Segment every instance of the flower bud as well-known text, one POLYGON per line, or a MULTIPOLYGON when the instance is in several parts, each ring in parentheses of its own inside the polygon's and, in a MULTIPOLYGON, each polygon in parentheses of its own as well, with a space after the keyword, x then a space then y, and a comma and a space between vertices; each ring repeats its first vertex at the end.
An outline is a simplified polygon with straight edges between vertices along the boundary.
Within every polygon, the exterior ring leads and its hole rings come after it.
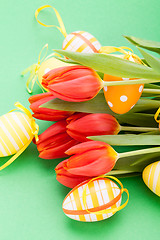
POLYGON ((84 66, 76 65, 74 66, 70 66, 53 69, 44 75, 42 81, 42 85, 47 89, 54 94, 54 96, 61 99, 66 101, 77 102, 81 102, 89 100, 95 97, 102 88, 103 86, 103 82, 97 73, 92 69, 84 66))

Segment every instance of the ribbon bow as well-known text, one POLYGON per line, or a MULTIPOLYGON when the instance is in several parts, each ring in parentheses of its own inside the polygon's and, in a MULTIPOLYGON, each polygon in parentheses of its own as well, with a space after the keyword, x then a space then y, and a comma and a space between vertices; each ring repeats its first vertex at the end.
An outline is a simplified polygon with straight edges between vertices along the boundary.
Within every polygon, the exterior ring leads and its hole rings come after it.
POLYGON ((111 54, 109 53, 119 52, 124 54, 124 59, 130 60, 128 59, 131 57, 133 57, 139 61, 137 62, 141 62, 139 63, 144 64, 140 57, 135 54, 134 54, 132 49, 124 46, 120 47, 108 46, 104 46, 103 48, 102 46, 99 52, 102 53, 111 54), (128 50, 130 51, 125 51, 128 50))
POLYGON ((23 76, 29 72, 30 72, 30 75, 28 79, 27 78, 26 86, 29 93, 32 93, 33 88, 35 83, 36 82, 42 90, 44 93, 44 89, 40 82, 39 83, 38 76, 38 71, 40 67, 40 64, 44 61, 47 54, 48 48, 48 44, 45 44, 41 50, 38 57, 38 61, 37 63, 32 65, 23 71, 22 71, 21 75, 23 76), (43 50, 45 50, 45 52, 42 58, 41 57, 43 50))

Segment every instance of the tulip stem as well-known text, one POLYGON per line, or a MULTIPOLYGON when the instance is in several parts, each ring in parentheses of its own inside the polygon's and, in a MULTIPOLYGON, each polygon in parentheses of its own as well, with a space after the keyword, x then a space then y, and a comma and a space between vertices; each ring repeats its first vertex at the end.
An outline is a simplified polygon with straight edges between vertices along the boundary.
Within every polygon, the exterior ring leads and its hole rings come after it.
POLYGON ((149 83, 160 82, 160 78, 159 80, 155 79, 134 79, 136 80, 131 80, 115 81, 103 81, 103 85, 106 86, 112 86, 123 85, 127 85, 142 84, 149 83))
POLYGON ((145 88, 144 90, 143 88, 143 93, 147 93, 160 94, 160 89, 151 89, 145 88))
POLYGON ((116 169, 118 170, 113 170, 105 174, 106 176, 109 175, 121 175, 126 174, 135 173, 135 170, 122 170, 116 169))
POLYGON ((144 132, 155 131, 160 130, 158 128, 154 128, 142 127, 132 127, 128 126, 130 127, 126 126, 121 126, 120 129, 122 131, 127 131, 140 132, 144 132))
POLYGON ((141 155, 144 154, 153 153, 160 152, 160 147, 153 147, 155 148, 150 148, 138 150, 132 151, 121 153, 118 154, 119 158, 123 158, 131 156, 141 155))

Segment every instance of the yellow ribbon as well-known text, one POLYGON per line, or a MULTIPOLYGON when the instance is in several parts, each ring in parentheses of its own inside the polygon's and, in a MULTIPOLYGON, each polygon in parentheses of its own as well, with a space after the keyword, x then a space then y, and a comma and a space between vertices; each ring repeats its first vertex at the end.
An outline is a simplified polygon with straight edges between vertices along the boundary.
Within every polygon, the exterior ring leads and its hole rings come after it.
POLYGON ((160 113, 160 107, 159 107, 154 116, 155 121, 159 124, 159 130, 160 128, 160 120, 158 120, 158 117, 160 113))
MULTIPOLYGON (((28 109, 27 109, 22 105, 18 102, 17 101, 14 105, 19 109, 25 113, 30 119, 31 121, 31 125, 33 137, 35 137, 36 143, 39 140, 38 135, 39 127, 35 122, 35 121, 32 116, 32 115, 28 109)), ((23 146, 19 151, 4 164, 0 167, 0 170, 2 170, 8 166, 22 154, 32 141, 33 138, 31 138, 28 143, 23 146)), ((14 110, 10 111, 11 112, 16 110, 18 109, 12 109, 14 110)))
POLYGON ((42 6, 35 11, 35 17, 38 23, 43 26, 48 27, 54 27, 58 29, 63 35, 66 39, 67 34, 64 24, 61 17, 59 13, 55 8, 50 5, 45 5, 43 6, 42 6), (38 15, 40 12, 41 11, 46 8, 52 8, 54 11, 56 15, 58 22, 60 26, 53 25, 49 25, 45 24, 38 20, 38 15))
POLYGON ((40 64, 44 61, 47 54, 48 48, 48 44, 45 44, 41 50, 38 57, 38 61, 37 63, 32 65, 23 71, 22 71, 21 75, 23 76, 29 72, 30 72, 30 75, 28 79, 27 78, 26 86, 29 93, 32 93, 35 82, 37 83, 44 93, 45 88, 44 90, 44 88, 40 82, 39 83, 38 76, 38 71, 40 67, 40 64), (45 50, 45 52, 42 58, 41 58, 43 50, 45 50))
POLYGON ((107 176, 104 175, 97 177, 90 180, 85 186, 83 190, 82 197, 83 203, 86 211, 90 214, 94 214, 98 215, 101 214, 114 213, 124 208, 127 204, 129 200, 129 193, 127 189, 123 188, 123 185, 122 184, 116 177, 112 176, 107 176), (120 191, 122 195, 123 191, 124 192, 127 194, 127 199, 125 203, 118 207, 113 208, 109 209, 102 210, 94 212, 92 212, 88 210, 86 205, 87 201, 86 202, 87 193, 86 195, 87 187, 88 185, 89 187, 89 184, 95 180, 99 179, 100 178, 107 178, 112 179, 118 183, 121 187, 120 191))
POLYGON ((116 52, 120 52, 120 53, 124 54, 124 59, 127 59, 128 60, 130 56, 133 57, 135 57, 141 64, 145 65, 141 59, 140 57, 135 54, 134 54, 132 49, 124 46, 120 47, 108 46, 103 46, 99 51, 100 53, 104 53, 108 54, 116 52), (130 50, 128 51, 125 50, 130 50))

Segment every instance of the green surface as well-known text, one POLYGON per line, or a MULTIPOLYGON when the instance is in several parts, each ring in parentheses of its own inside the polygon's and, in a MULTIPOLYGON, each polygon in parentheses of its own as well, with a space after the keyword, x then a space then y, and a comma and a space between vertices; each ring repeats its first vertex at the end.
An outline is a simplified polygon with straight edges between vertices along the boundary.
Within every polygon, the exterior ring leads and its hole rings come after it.
MULTIPOLYGON (((130 178, 121 180, 130 193, 130 200, 128 206, 124 209, 116 214, 110 219, 95 223, 83 223, 74 221, 66 217, 63 213, 61 206, 64 198, 69 190, 58 183, 55 179, 54 168, 59 161, 57 160, 49 161, 43 160, 38 158, 38 153, 33 143, 10 167, 1 172, 0 195, 0 240, 50 240, 54 239, 73 240, 118 239, 135 239, 140 240, 159 239, 160 199, 149 190, 144 184, 141 177, 130 178)), ((37 0, 11 1, 1 1, 0 16, 0 21, 1 43, 0 47, 1 59, 1 76, 0 80, 1 84, 0 93, 0 115, 4 114, 14 108, 14 102, 19 101, 27 107, 29 106, 28 99, 29 95, 26 91, 24 81, 20 76, 20 72, 33 63, 37 61, 39 52, 43 45, 48 42, 50 51, 54 48, 61 48, 63 37, 56 29, 44 28, 37 23, 34 18, 34 13, 35 9, 44 4, 50 4, 55 6, 59 11, 65 24, 68 33, 77 30, 84 30, 90 32, 98 38, 102 45, 131 46, 121 35, 131 35, 142 38, 158 41, 160 40, 159 27, 159 14, 160 2, 156 0, 148 0, 144 1, 134 0, 123 0, 119 1, 103 0, 96 1, 90 0, 76 0, 41 1, 37 0)), ((41 132, 51 124, 39 121, 40 129, 41 132)), ((48 21, 52 22, 56 22, 56 18, 48 14, 48 21)), ((44 20, 47 10, 40 15, 44 20)), ((38 88, 35 93, 39 92, 38 88)))

